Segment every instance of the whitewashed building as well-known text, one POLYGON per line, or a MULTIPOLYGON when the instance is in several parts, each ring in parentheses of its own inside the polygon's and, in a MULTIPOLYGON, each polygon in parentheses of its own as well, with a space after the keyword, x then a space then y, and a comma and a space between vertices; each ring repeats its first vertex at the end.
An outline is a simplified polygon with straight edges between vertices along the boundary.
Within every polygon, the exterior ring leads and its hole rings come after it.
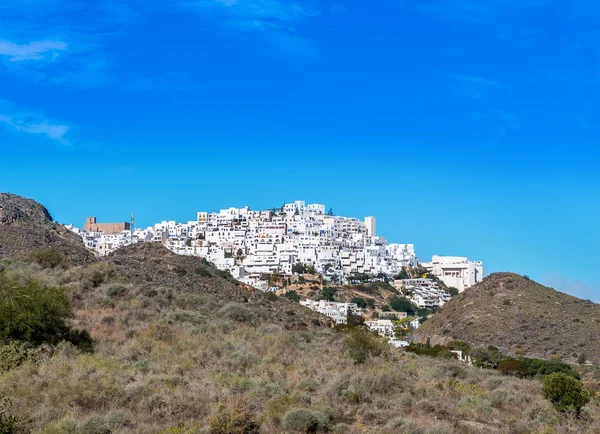
POLYGON ((442 256, 433 255, 431 262, 422 262, 421 264, 428 272, 441 280, 449 287, 455 287, 461 292, 482 281, 484 276, 483 273, 483 265, 481 261, 470 261, 465 257, 442 256))

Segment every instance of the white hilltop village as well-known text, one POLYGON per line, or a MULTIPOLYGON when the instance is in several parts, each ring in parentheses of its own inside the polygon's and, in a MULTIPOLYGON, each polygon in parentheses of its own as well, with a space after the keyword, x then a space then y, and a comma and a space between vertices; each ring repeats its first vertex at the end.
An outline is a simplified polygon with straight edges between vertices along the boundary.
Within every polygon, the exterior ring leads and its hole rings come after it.
MULTIPOLYGON (((375 217, 356 218, 336 216, 322 204, 306 204, 303 200, 283 205, 280 209, 254 211, 248 207, 223 209, 218 212, 198 212, 196 220, 183 223, 164 221, 144 229, 134 228, 133 223, 97 223, 96 217, 88 217, 83 229, 69 225, 65 227, 81 236, 86 247, 100 256, 105 256, 122 247, 139 242, 161 243, 176 254, 205 258, 221 270, 226 270, 236 279, 261 291, 277 290, 268 285, 270 275, 293 276, 295 265, 301 264, 322 275, 324 282, 350 283, 356 275, 369 276, 375 280, 394 279, 403 269, 422 267, 449 287, 455 287, 460 293, 483 279, 483 262, 469 260, 465 257, 434 256, 430 262, 418 262, 413 244, 388 243, 386 239, 377 235, 375 217)), ((421 278, 393 282, 397 288, 408 288, 409 298, 419 307, 438 307, 451 298, 431 279, 421 278)), ((331 317, 336 323, 345 322, 348 313, 360 311, 353 303, 321 303, 308 300, 302 303, 331 317)), ((372 325, 374 329, 389 336, 388 323, 372 325)))

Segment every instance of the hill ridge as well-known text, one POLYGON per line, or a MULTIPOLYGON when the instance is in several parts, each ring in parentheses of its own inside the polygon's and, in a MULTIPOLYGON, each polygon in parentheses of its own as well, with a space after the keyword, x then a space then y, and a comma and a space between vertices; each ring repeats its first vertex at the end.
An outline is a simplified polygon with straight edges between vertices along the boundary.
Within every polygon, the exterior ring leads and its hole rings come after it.
POLYGON ((574 362, 582 353, 590 360, 596 362, 600 361, 600 305, 549 288, 526 277, 514 273, 503 272, 491 274, 480 283, 457 296, 426 322, 415 333, 415 338, 424 342, 428 337, 432 343, 446 343, 453 339, 461 339, 477 346, 493 345, 510 355, 523 355, 547 359, 559 357, 563 360, 574 362))

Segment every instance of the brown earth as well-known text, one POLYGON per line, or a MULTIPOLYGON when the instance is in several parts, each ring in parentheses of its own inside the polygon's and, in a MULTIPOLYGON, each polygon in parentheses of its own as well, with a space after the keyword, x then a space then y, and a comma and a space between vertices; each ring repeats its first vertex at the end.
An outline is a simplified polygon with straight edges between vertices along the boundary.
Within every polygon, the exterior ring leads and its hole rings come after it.
POLYGON ((54 223, 50 214, 46 208, 33 200, 7 193, 0 193, 0 258, 26 259, 35 250, 44 249, 50 246, 64 255, 64 266, 69 266, 90 264, 96 261, 95 256, 84 246, 80 237, 66 229, 64 226, 54 223))
POLYGON ((600 362, 600 305, 565 294, 544 286, 523 276, 511 273, 494 273, 479 284, 457 296, 417 330, 415 334, 420 341, 430 338, 432 344, 445 343, 453 339, 465 340, 473 346, 496 346, 507 354, 549 359, 560 357, 563 361, 574 362, 580 354, 584 354, 590 362, 600 362))

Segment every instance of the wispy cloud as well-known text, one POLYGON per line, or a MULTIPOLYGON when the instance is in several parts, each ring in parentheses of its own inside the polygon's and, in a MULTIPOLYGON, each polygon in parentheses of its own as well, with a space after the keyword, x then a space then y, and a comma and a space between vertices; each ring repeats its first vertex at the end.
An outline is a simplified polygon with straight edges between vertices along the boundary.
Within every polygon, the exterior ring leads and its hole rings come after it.
POLYGON ((305 56, 316 55, 315 47, 310 38, 306 37, 302 33, 304 27, 311 19, 320 15, 320 10, 315 4, 286 0, 181 0, 179 6, 184 9, 211 19, 218 26, 232 31, 255 35, 266 39, 276 48, 287 53, 305 56))
POLYGON ((482 21, 496 18, 504 13, 511 13, 518 9, 544 7, 552 4, 552 0, 425 0, 417 3, 417 8, 424 12, 448 19, 455 19, 465 21, 482 21))
POLYGON ((338 4, 337 4, 330 6, 330 13, 333 15, 344 15, 348 13, 348 11, 346 7, 342 5, 338 4))
POLYGON ((493 79, 470 75, 460 74, 450 74, 447 76, 459 84, 459 88, 468 96, 474 99, 481 100, 485 98, 488 92, 493 90, 506 89, 508 86, 498 81, 493 79))
POLYGON ((5 101, 0 101, 0 125, 14 132, 44 137, 46 139, 65 145, 71 144, 67 136, 70 129, 68 125, 48 119, 41 114, 20 110, 12 103, 5 101))
POLYGON ((481 86, 488 87, 501 88, 505 88, 509 86, 507 86, 495 80, 476 76, 468 75, 455 74, 451 74, 449 77, 461 82, 481 86))
POLYGON ((67 44, 61 41, 54 41, 50 40, 40 41, 35 41, 24 44, 20 44, 4 40, 0 40, 0 56, 6 56, 11 61, 22 61, 39 60, 54 59, 58 57, 62 51, 67 50, 67 44))
POLYGON ((119 34, 123 23, 134 20, 137 15, 131 4, 138 4, 137 0, 126 1, 120 0, 101 0, 87 4, 62 0, 10 0, 0 5, 0 14, 2 21, 0 28, 0 71, 4 70, 22 79, 27 79, 36 83, 63 84, 88 87, 100 85, 110 81, 107 76, 111 72, 112 57, 106 47, 109 40, 119 34))

